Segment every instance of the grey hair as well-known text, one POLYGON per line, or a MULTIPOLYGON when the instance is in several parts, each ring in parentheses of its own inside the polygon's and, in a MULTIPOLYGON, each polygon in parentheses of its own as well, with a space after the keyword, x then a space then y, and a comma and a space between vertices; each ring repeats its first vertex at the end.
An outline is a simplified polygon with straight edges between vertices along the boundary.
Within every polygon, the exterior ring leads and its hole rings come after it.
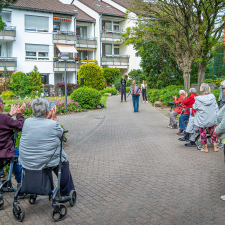
POLYGON ((47 101, 43 99, 38 98, 34 100, 33 100, 31 105, 33 112, 34 117, 45 117, 46 115, 46 113, 48 109, 48 103, 47 101))
POLYGON ((203 94, 210 94, 211 92, 210 86, 206 83, 202 83, 200 87, 200 92, 203 94))
POLYGON ((196 93, 196 89, 194 88, 190 88, 189 91, 190 93, 195 94, 196 93))
POLYGON ((0 96, 0 103, 3 103, 3 100, 0 96))
POLYGON ((185 91, 184 90, 180 90, 179 93, 179 95, 181 95, 185 93, 185 91))
POLYGON ((224 88, 225 87, 225 80, 221 82, 221 84, 224 88))

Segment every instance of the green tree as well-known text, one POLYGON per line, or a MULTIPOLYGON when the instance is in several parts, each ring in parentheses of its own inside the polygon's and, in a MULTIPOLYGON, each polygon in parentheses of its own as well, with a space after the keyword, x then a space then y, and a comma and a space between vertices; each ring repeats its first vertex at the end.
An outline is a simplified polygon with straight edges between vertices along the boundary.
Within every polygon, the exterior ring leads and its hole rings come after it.
POLYGON ((80 85, 80 78, 84 78, 84 84, 85 86, 94 88, 98 90, 102 90, 105 86, 104 79, 105 79, 103 74, 104 74, 103 70, 100 66, 93 63, 86 63, 81 66, 78 72, 78 81, 80 85))
POLYGON ((190 75, 192 63, 195 61, 198 67, 198 84, 200 85, 205 80, 205 72, 208 60, 214 55, 212 49, 224 44, 219 41, 225 24, 224 19, 222 16, 225 9, 225 0, 203 0, 199 1, 193 0, 153 0, 148 2, 144 2, 140 0, 134 0, 131 10, 135 12, 140 16, 136 27, 127 29, 127 41, 131 42, 150 41, 164 45, 164 48, 173 54, 179 67, 182 69, 185 88, 187 90, 190 85, 190 75))
POLYGON ((110 85, 111 84, 114 82, 114 78, 119 77, 121 73, 120 70, 121 69, 116 68, 112 68, 106 67, 108 68, 103 68, 104 74, 104 78, 106 79, 106 83, 110 85))
POLYGON ((139 69, 135 70, 137 69, 134 69, 132 70, 128 73, 129 77, 136 81, 138 83, 142 82, 142 80, 146 79, 146 77, 143 71, 139 69))
POLYGON ((29 74, 29 85, 31 89, 34 94, 37 92, 35 91, 41 92, 43 85, 41 81, 41 75, 38 71, 38 69, 36 65, 35 64, 33 71, 32 70, 29 74))

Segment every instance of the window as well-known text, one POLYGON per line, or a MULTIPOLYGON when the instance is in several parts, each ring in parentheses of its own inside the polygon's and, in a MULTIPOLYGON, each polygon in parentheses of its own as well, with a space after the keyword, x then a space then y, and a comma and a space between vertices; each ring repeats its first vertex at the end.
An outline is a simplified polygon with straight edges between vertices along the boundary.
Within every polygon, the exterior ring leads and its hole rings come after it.
POLYGON ((120 54, 120 50, 119 45, 114 45, 114 55, 119 55, 120 54))
POLYGON ((49 30, 49 18, 47 17, 39 16, 35 16, 25 15, 25 30, 28 31, 44 32, 48 32, 49 30))
POLYGON ((59 31, 60 29, 60 22, 53 22, 53 31, 59 31))
POLYGON ((77 55, 77 57, 78 57, 82 60, 87 60, 88 53, 86 52, 88 51, 79 51, 77 55))
POLYGON ((87 37, 87 27, 77 27, 76 32, 77 35, 83 37, 87 37))
POLYGON ((110 44, 102 44, 102 54, 105 55, 112 55, 112 45, 110 44))
POLYGON ((119 22, 115 22, 114 21, 113 26, 114 31, 119 31, 119 22))
POLYGON ((111 31, 112 29, 112 23, 108 21, 103 21, 102 24, 102 30, 107 30, 111 31))
POLYGON ((49 60, 48 55, 49 57, 49 46, 47 45, 42 45, 30 44, 26 44, 25 46, 26 56, 26 60, 49 60))

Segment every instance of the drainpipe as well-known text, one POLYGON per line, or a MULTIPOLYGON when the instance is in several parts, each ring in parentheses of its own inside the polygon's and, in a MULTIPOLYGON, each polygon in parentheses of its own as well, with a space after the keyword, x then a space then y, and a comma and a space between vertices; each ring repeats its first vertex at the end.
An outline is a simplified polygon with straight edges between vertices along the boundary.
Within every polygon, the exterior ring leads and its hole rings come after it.
POLYGON ((102 23, 102 14, 99 14, 99 31, 100 45, 100 62, 99 62, 101 69, 102 67, 102 58, 101 60, 102 52, 102 48, 101 37, 102 23))
MULTIPOLYGON (((76 16, 75 14, 74 23, 74 33, 76 41, 75 43, 75 50, 76 48, 76 42, 77 42, 76 35, 76 16)), ((75 83, 77 84, 77 62, 75 59, 75 83)), ((77 57, 77 53, 75 53, 75 58, 77 57)))

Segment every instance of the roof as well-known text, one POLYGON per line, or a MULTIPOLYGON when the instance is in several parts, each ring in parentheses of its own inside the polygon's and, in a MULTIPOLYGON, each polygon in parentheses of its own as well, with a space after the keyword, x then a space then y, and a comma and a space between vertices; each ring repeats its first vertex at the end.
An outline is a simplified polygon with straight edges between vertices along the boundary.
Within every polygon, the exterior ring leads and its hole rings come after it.
POLYGON ((78 1, 84 4, 96 12, 100 14, 111 15, 123 17, 125 17, 125 14, 121 11, 117 9, 109 4, 107 4, 107 3, 100 0, 80 0, 78 1))
POLYGON ((71 10, 76 10, 75 13, 77 13, 76 20, 87 21, 95 22, 96 20, 87 14, 82 10, 76 6, 74 5, 67 5, 71 8, 73 9, 71 10))
POLYGON ((122 6, 127 9, 131 7, 131 5, 134 0, 111 0, 114 2, 122 6))
POLYGON ((70 6, 64 4, 58 0, 19 0, 15 3, 10 5, 11 8, 25 9, 30 10, 44 11, 49 12, 54 12, 58 13, 63 14, 75 15, 77 13, 73 11, 73 8, 69 7, 70 6))

